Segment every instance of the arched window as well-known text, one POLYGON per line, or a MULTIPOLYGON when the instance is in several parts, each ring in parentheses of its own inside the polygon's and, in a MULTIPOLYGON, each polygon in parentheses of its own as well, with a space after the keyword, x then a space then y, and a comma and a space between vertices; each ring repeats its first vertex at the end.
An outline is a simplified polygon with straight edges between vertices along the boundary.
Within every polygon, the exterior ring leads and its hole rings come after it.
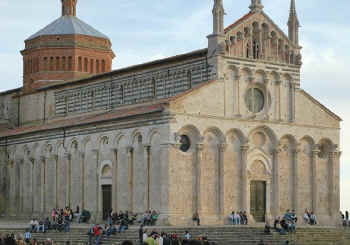
POLYGON ((62 70, 65 71, 66 69, 66 57, 62 57, 62 70))
POLYGON ((56 57, 56 69, 57 71, 60 70, 60 57, 56 57))
POLYGON ((43 70, 46 71, 48 70, 48 57, 44 57, 43 62, 43 70))
POLYGON ((99 60, 96 60, 96 73, 100 73, 100 65, 99 60))
POLYGON ((246 58, 249 58, 250 56, 250 43, 248 42, 246 46, 246 58))
POLYGON ((103 74, 105 71, 105 60, 102 60, 101 65, 101 69, 103 74))
POLYGON ((259 42, 256 40, 254 40, 253 45, 253 58, 255 59, 259 59, 260 55, 260 49, 259 42))
POLYGON ((82 57, 78 57, 78 71, 82 72, 82 57))
POLYGON ((153 98, 156 98, 157 89, 156 86, 156 82, 155 78, 152 78, 152 94, 153 98))
POLYGON ((94 71, 94 60, 92 59, 90 59, 90 73, 93 73, 94 71))
POLYGON ((69 56, 68 59, 68 70, 71 71, 73 70, 73 61, 72 56, 69 56))
POLYGON ((88 58, 84 58, 84 72, 88 72, 88 58))
POLYGON ((53 71, 54 69, 54 57, 50 57, 50 71, 53 71))
POLYGON ((188 85, 191 90, 192 87, 192 75, 190 70, 188 70, 187 75, 188 85))

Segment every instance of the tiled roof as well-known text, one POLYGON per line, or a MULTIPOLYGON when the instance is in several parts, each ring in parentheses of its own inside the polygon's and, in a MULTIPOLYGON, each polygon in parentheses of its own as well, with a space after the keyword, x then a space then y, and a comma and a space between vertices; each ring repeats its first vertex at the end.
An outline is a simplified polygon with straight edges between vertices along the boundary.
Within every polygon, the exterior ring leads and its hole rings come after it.
POLYGON ((250 16, 254 15, 254 12, 250 12, 248 13, 229 26, 227 28, 226 27, 224 31, 225 33, 227 32, 239 24, 243 21, 249 18, 250 16))
POLYGON ((27 40, 30 40, 36 38, 40 36, 55 35, 66 35, 77 34, 91 36, 100 38, 109 39, 108 37, 95 29, 81 20, 74 16, 62 16, 44 28, 28 38, 27 40))
POLYGON ((86 125, 91 123, 95 123, 102 122, 134 116, 152 113, 158 112, 162 112, 164 109, 164 105, 167 101, 165 100, 155 104, 141 105, 136 107, 128 108, 117 110, 110 112, 100 113, 98 114, 81 116, 68 119, 59 119, 46 124, 31 126, 26 126, 14 129, 4 130, 0 132, 0 137, 5 137, 25 134, 43 131, 69 127, 79 126, 86 125))

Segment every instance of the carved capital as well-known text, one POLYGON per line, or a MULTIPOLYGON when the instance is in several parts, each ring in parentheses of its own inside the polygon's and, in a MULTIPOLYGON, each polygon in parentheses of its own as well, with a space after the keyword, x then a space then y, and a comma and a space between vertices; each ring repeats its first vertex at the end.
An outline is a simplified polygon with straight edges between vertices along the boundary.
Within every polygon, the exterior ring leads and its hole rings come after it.
POLYGON ((118 148, 111 148, 112 153, 116 153, 114 154, 118 153, 118 148))
POLYGON ((240 81, 241 77, 241 75, 236 75, 235 78, 236 81, 240 81))
POLYGON ((227 148, 227 144, 223 143, 224 144, 220 144, 219 147, 219 151, 221 152, 225 152, 226 148, 227 148))
POLYGON ((126 149, 126 153, 132 153, 134 149, 132 146, 128 146, 126 149))
POLYGON ((254 83, 255 80, 254 77, 248 77, 247 81, 250 83, 254 83))
POLYGON ((249 145, 245 144, 247 145, 242 145, 240 148, 242 152, 247 152, 249 149, 249 145))
POLYGON ((40 161, 45 162, 46 161, 46 157, 44 156, 40 156, 40 161))
POLYGON ((34 166, 35 160, 35 158, 34 157, 30 157, 29 160, 34 166))
POLYGON ((196 149, 198 152, 203 151, 204 147, 204 144, 200 144, 202 143, 196 145, 196 149))
POLYGON ((144 150, 149 151, 150 151, 151 147, 151 145, 149 144, 145 144, 143 145, 144 149, 144 150))
POLYGON ((278 81, 275 81, 276 86, 278 86, 283 82, 280 80, 276 80, 278 81))
POLYGON ((266 78, 263 80, 263 82, 266 86, 268 84, 270 80, 266 78))

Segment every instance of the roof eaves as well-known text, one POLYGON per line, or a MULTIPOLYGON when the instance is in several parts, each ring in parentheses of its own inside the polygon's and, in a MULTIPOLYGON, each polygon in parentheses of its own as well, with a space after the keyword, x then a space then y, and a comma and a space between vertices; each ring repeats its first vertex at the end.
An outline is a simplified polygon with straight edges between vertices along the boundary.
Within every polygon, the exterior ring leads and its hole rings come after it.
POLYGON ((314 103, 320 106, 324 111, 337 120, 341 122, 342 121, 343 121, 341 117, 340 117, 325 106, 312 96, 304 90, 302 89, 299 90, 314 103))

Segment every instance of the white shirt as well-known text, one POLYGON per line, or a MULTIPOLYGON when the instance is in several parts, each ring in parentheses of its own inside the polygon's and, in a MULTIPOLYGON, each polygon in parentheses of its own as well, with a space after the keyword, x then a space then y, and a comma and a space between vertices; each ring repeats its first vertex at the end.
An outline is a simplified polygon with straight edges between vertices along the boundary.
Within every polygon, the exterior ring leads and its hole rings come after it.
POLYGON ((188 233, 186 233, 185 236, 188 241, 191 237, 192 236, 188 233))
POLYGON ((147 238, 148 240, 148 236, 145 232, 143 235, 143 242, 146 242, 147 238))
POLYGON ((161 236, 159 239, 159 245, 163 245, 163 238, 161 236))

